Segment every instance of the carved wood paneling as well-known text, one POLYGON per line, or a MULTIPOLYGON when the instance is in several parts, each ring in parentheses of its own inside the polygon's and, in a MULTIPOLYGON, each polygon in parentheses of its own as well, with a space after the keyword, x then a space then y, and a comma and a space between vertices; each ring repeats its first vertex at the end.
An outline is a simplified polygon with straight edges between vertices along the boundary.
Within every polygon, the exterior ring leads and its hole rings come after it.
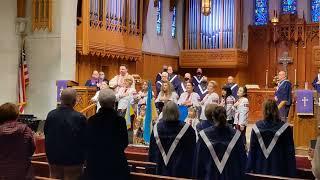
POLYGON ((246 67, 248 63, 247 58, 247 52, 243 50, 235 49, 201 49, 197 50, 182 50, 180 53, 179 61, 179 65, 184 68, 194 68, 198 67, 209 68, 229 68, 246 67))

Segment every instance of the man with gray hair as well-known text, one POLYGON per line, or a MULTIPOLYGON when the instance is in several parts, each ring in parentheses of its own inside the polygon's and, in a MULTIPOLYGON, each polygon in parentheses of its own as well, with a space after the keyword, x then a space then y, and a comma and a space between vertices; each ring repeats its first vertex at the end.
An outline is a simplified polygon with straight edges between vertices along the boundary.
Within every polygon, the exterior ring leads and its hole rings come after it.
POLYGON ((71 88, 67 88, 62 91, 61 96, 61 105, 56 109, 48 113, 45 123, 44 127, 45 141, 45 147, 47 158, 49 163, 50 171, 50 177, 60 179, 77 179, 81 176, 82 168, 85 158, 84 142, 85 134, 86 120, 85 116, 78 112, 73 109, 73 108, 76 103, 76 91, 71 88))
POLYGON ((194 129, 189 125, 183 122, 179 121, 179 110, 177 104, 169 100, 165 105, 162 112, 163 116, 158 123, 155 124, 150 138, 149 155, 149 161, 157 164, 156 173, 160 175, 173 176, 178 177, 191 178, 192 176, 193 160, 196 143, 196 137, 194 129))
POLYGON ((129 179, 129 172, 127 160, 124 151, 128 144, 128 136, 126 122, 124 118, 118 115, 117 111, 113 108, 116 100, 115 92, 110 89, 101 89, 98 98, 101 107, 98 113, 89 118, 87 128, 86 134, 87 150, 87 164, 86 168, 88 173, 89 179, 105 179, 107 175, 108 179, 129 179))

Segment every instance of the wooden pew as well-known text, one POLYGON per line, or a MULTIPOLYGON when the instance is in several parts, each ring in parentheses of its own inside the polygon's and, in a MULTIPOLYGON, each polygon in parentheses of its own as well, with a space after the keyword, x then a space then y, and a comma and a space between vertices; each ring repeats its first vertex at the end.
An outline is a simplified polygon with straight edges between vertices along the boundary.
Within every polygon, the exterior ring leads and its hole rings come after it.
POLYGON ((167 176, 163 176, 148 174, 139 173, 131 172, 131 179, 134 180, 189 180, 184 178, 171 177, 167 176))
POLYGON ((49 164, 47 162, 31 161, 32 167, 33 167, 33 171, 35 176, 46 177, 50 177, 50 175, 49 164))
POLYGON ((37 180, 58 180, 60 179, 49 178, 45 177, 35 176, 34 179, 37 180))
POLYGON ((246 180, 301 180, 303 179, 296 178, 292 178, 277 176, 264 175, 260 174, 248 173, 246 173, 246 180))
POLYGON ((128 160, 128 164, 130 167, 131 172, 143 173, 148 174, 155 174, 156 172, 156 163, 150 162, 136 161, 132 160, 128 160))

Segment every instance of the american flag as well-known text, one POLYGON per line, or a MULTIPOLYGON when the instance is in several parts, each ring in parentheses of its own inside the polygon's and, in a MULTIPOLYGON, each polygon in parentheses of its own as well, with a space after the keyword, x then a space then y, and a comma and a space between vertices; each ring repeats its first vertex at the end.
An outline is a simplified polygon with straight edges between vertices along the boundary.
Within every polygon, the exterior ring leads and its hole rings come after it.
POLYGON ((19 91, 18 99, 19 109, 20 113, 24 113, 24 107, 26 104, 26 87, 28 86, 29 82, 29 75, 26 58, 25 57, 25 47, 24 42, 21 51, 20 59, 19 63, 18 76, 18 93, 19 91))

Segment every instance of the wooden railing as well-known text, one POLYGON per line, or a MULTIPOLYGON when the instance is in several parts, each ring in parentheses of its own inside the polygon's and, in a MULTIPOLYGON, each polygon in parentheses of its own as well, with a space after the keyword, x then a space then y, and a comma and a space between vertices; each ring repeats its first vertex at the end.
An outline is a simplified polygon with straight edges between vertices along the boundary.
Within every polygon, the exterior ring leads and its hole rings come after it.
POLYGON ((97 108, 96 104, 92 104, 87 107, 81 110, 80 113, 82 113, 85 117, 89 118, 90 117, 96 113, 96 106, 97 108))
POLYGON ((85 55, 92 54, 131 60, 137 60, 141 58, 142 52, 142 27, 143 1, 141 0, 89 0, 83 1, 82 0, 82 6, 81 17, 78 17, 77 36, 77 51, 85 55))

